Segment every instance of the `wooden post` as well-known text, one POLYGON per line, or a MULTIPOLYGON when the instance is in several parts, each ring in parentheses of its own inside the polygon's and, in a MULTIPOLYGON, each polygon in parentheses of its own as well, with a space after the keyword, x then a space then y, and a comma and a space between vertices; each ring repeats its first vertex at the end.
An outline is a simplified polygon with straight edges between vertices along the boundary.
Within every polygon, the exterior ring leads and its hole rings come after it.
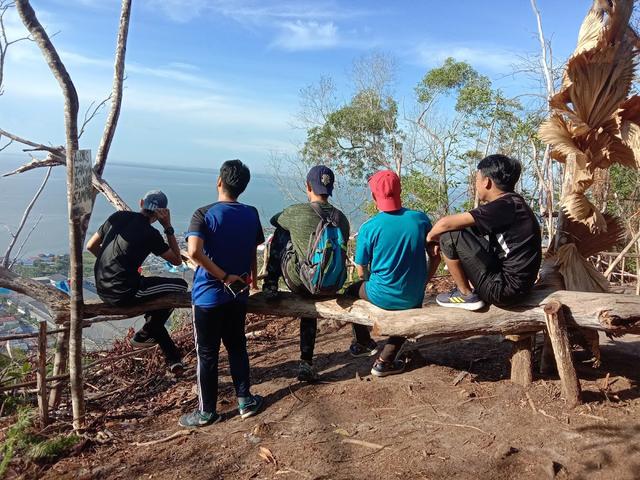
MULTIPOLYGON (((56 336, 56 341, 55 352, 52 375, 55 376, 63 375, 67 372, 69 335, 69 329, 59 332, 56 336)), ((53 409, 58 407, 61 399, 62 389, 64 384, 61 382, 57 382, 51 386, 49 402, 49 407, 53 409)))
POLYGON ((552 344, 548 332, 545 330, 543 334, 544 341, 540 361, 540 374, 547 374, 552 373, 555 369, 555 362, 552 344))
POLYGON ((46 373, 47 347, 47 325, 46 321, 40 321, 39 324, 38 349, 38 369, 37 373, 38 405, 41 428, 44 428, 48 423, 48 401, 47 396, 46 373))
POLYGON ((532 368, 533 344, 535 334, 527 334, 523 335, 511 335, 504 337, 513 342, 512 346, 511 369, 511 381, 517 384, 525 387, 531 384, 533 379, 532 368))
POLYGON ((82 337, 84 304, 83 293, 83 280, 82 255, 85 236, 93 206, 92 167, 91 150, 78 150, 67 166, 68 172, 69 235, 70 253, 70 313, 69 336, 69 370, 74 429, 78 430, 84 427, 85 415, 83 380, 82 357, 83 344, 82 337))
POLYGON ((561 382, 562 394, 568 405, 572 408, 581 403, 581 390, 572 359, 570 345, 567 332, 566 325, 560 302, 553 300, 545 305, 544 310, 548 333, 552 344, 557 367, 561 382))

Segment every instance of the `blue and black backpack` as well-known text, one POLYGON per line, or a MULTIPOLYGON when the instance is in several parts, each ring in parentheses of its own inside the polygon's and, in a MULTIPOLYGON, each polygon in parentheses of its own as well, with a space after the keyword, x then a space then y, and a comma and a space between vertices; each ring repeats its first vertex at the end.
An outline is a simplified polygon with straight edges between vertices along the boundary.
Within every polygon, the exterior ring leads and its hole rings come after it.
POLYGON ((334 207, 330 213, 325 213, 319 204, 309 203, 313 210, 320 218, 316 231, 311 235, 306 257, 301 259, 300 270, 300 278, 305 287, 313 295, 334 295, 341 289, 345 282, 347 274, 346 268, 347 250, 347 241, 344 237, 339 226, 339 211, 334 207))

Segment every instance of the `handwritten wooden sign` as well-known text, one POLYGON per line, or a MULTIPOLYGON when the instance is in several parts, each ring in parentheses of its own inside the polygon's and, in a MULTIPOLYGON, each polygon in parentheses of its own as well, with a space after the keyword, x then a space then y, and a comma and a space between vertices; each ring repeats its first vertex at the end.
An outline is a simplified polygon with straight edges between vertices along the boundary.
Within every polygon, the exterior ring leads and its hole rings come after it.
POLYGON ((73 178, 71 210, 71 215, 73 219, 79 219, 92 212, 92 169, 91 150, 78 150, 75 156, 73 166, 73 178))
POLYGON ((92 181, 93 173, 92 169, 91 150, 78 150, 75 155, 73 165, 73 184, 70 189, 71 207, 70 209, 71 221, 79 227, 79 239, 82 244, 84 241, 84 237, 87 231, 93 207, 93 190, 92 181))

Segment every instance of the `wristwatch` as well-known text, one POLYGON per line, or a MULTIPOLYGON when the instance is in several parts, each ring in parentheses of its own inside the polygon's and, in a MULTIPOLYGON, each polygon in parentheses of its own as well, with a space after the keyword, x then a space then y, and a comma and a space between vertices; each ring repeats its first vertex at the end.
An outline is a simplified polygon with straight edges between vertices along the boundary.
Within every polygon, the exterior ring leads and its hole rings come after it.
POLYGON ((175 233, 174 227, 170 226, 164 229, 164 233, 167 235, 174 235, 175 233))

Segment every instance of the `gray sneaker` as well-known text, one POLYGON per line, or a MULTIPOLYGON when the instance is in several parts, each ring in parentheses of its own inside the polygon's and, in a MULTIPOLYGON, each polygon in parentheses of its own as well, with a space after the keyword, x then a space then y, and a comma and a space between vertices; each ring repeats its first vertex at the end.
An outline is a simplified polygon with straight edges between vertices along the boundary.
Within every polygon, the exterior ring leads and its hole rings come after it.
POLYGON ((436 300, 437 304, 443 307, 458 308, 473 311, 483 308, 485 303, 474 291, 467 295, 462 294, 457 288, 455 288, 449 292, 437 295, 436 300))
POLYGON ((239 410, 240 418, 244 419, 248 418, 256 414, 260 410, 263 405, 264 401, 263 397, 259 395, 252 395, 248 402, 239 403, 238 411, 239 410))
POLYGON ((222 417, 216 413, 203 412, 196 410, 192 412, 181 416, 178 422, 180 426, 190 428, 205 427, 203 426, 211 425, 220 421, 222 417))

